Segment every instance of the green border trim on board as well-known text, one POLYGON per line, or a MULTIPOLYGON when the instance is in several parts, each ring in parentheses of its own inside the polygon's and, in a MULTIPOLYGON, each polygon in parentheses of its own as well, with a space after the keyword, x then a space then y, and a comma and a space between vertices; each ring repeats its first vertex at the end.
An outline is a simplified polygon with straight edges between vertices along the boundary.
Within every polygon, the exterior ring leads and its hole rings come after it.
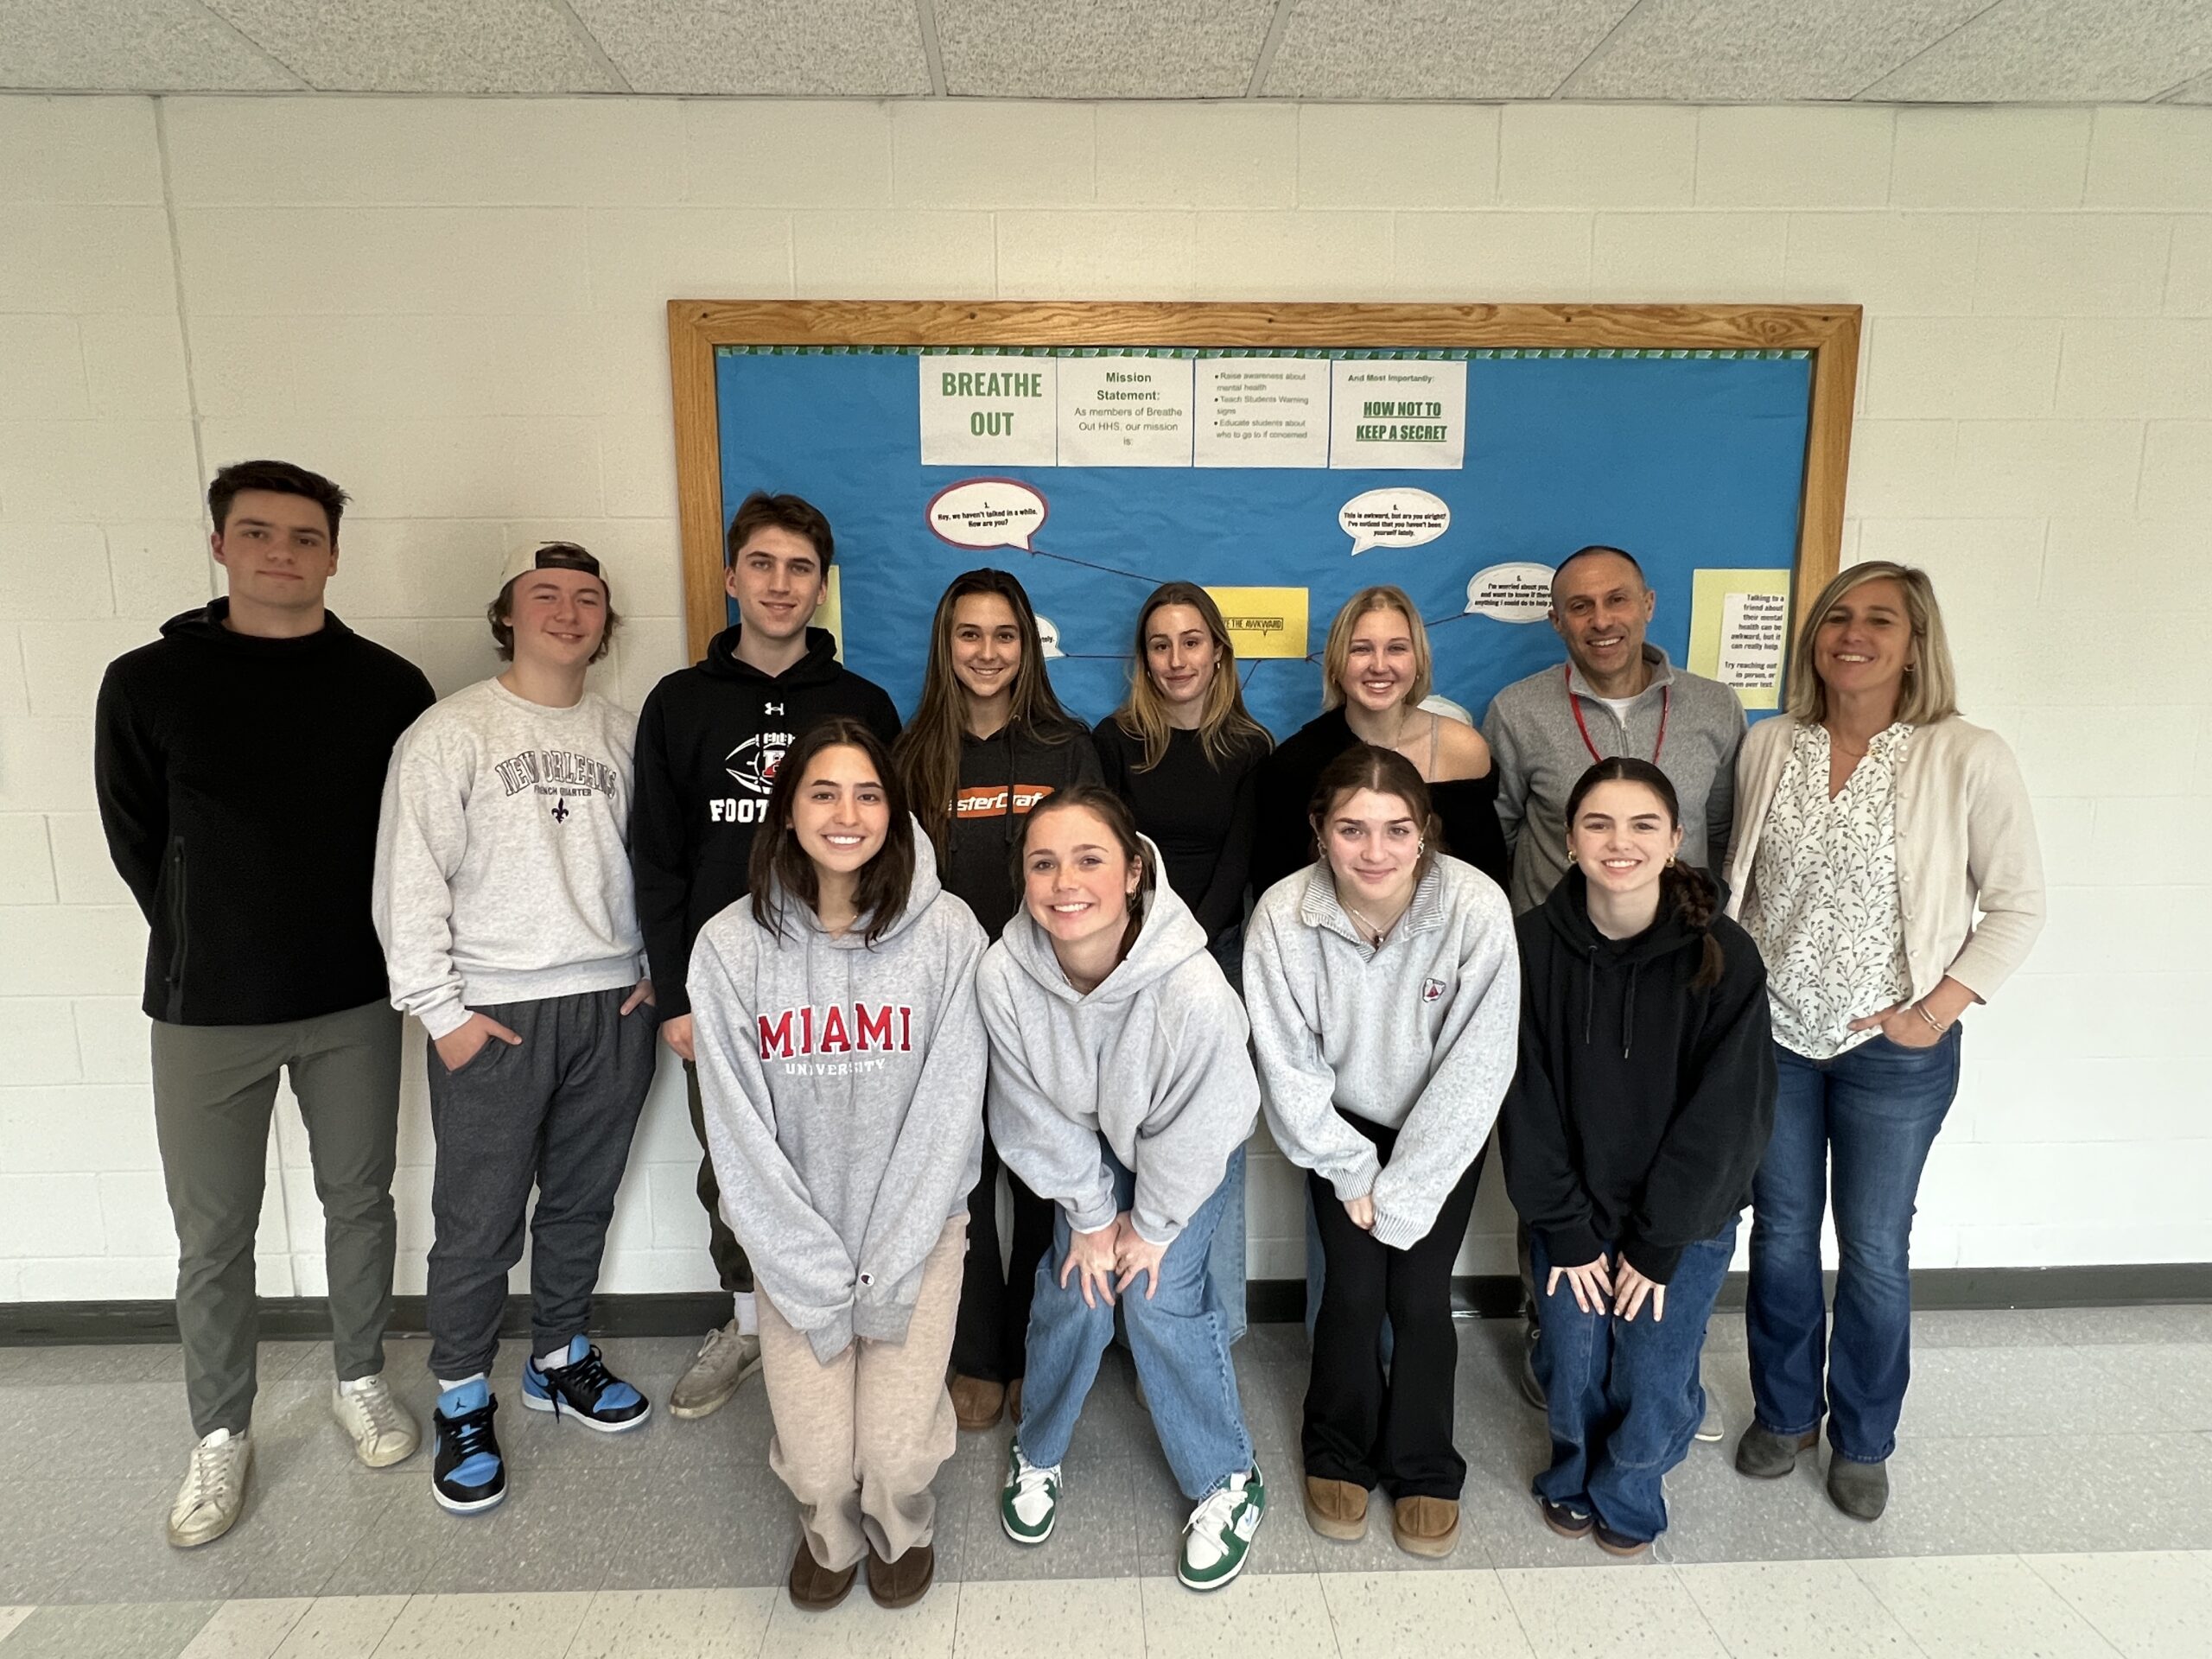
POLYGON ((717 356, 960 356, 1081 359, 1111 358, 1427 361, 1553 360, 1777 361, 1809 359, 1813 353, 1803 348, 1745 349, 1558 347, 1406 348, 1370 347, 1324 348, 1205 347, 1124 346, 899 346, 870 345, 791 346, 726 344, 714 347, 717 356))

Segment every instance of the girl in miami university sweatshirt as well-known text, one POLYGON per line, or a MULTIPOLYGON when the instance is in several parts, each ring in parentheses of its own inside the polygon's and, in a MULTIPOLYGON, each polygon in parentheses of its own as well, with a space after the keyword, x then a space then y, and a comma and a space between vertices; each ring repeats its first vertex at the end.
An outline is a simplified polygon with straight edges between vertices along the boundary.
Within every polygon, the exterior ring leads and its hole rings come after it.
POLYGON ((1024 906, 983 959, 977 989, 991 1048, 989 1125, 1008 1168, 1053 1206, 1052 1245, 1034 1268, 1023 1409, 1001 1502, 1001 1526, 1018 1544, 1042 1545, 1055 1527, 1064 1456, 1113 1331, 1118 1296, 1152 1421, 1179 1487, 1197 1504, 1185 1528, 1178 1576, 1192 1590, 1218 1589, 1240 1572, 1267 1501, 1229 1358, 1229 1317, 1207 1272, 1209 1253, 1258 1113, 1258 1091, 1246 1050, 1247 1020, 1192 912, 1161 874, 1159 849, 1137 833, 1128 805, 1104 786, 1086 784, 1057 792, 1030 811, 1020 844, 1024 906))
POLYGON ((788 1583, 795 1604, 816 1611, 841 1601, 864 1558, 871 1594, 887 1607, 918 1600, 933 1580, 934 1473, 954 1450, 957 1430, 944 1385, 966 1243, 968 1194, 978 1177, 986 1052, 974 990, 983 934, 965 903, 940 888, 931 846, 910 814, 887 749, 865 724, 836 717, 804 733, 779 766, 752 858, 749 901, 725 908, 699 934, 689 975, 707 1132, 727 1219, 756 1270, 763 1372, 775 1430, 770 1465, 798 1500, 803 1530, 788 1583))
POLYGON ((1772 1128, 1777 1086, 1764 968, 1747 933, 1721 915, 1713 883, 1676 857, 1683 836, 1675 789, 1663 772, 1640 759, 1611 758, 1587 769, 1569 794, 1565 817, 1568 870, 1542 905, 1518 918, 1524 991, 1518 1071, 1500 1122, 1508 1190, 1529 1229, 1541 1332, 1532 1361, 1546 1389, 1553 1460, 1533 1483, 1544 1522, 1554 1531, 1621 1555, 1639 1555, 1667 1525, 1662 1478, 1681 1460, 1705 1412, 1698 1365, 1709 1315, 1733 1253, 1738 1221, 1772 1128))
POLYGON ((1325 1537, 1356 1540, 1365 1533, 1369 1491, 1379 1484, 1393 1501, 1393 1538, 1408 1553, 1435 1558, 1455 1548, 1465 1465, 1452 1441, 1458 1340, 1451 1321, 1450 1275, 1474 1202, 1485 1142, 1511 1072, 1519 982, 1510 911, 1501 888, 1473 866, 1440 853, 1428 785, 1402 754, 1363 744, 1344 751, 1320 772, 1308 818, 1324 856, 1268 889, 1248 927, 1244 982, 1271 1129, 1286 1158, 1306 1169, 1326 1264, 1302 1427, 1308 1524, 1325 1537), (1386 1315, 1395 1340, 1387 1381, 1379 1344, 1386 1315))

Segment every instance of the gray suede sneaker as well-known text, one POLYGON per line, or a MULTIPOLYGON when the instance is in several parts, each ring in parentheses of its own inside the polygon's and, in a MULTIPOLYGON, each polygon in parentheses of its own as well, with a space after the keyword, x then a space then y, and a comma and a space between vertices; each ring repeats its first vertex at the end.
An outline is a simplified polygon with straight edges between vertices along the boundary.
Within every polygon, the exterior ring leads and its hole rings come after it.
POLYGON ((1818 1427, 1799 1436, 1787 1437, 1777 1434, 1755 1421, 1745 1431, 1738 1443, 1734 1462, 1738 1473, 1754 1478, 1776 1479, 1791 1473, 1800 1453, 1818 1445, 1818 1427))
POLYGON ((709 1333, 698 1353, 673 1388, 670 1401, 671 1414, 679 1419, 694 1420, 709 1416, 728 1402, 743 1382, 759 1371, 761 1363, 759 1337, 740 1334, 734 1319, 709 1333))
POLYGON ((1890 1490, 1885 1461, 1860 1462, 1832 1454, 1827 1477, 1827 1491, 1836 1507, 1849 1516, 1868 1522, 1878 1519, 1885 1509, 1890 1490))

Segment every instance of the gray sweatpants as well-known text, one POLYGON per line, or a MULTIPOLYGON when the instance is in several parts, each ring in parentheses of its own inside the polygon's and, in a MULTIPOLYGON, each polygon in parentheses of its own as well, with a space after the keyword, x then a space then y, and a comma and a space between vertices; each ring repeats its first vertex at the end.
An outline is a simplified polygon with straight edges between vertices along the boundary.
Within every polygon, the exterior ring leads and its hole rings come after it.
POLYGON ((432 1203, 435 1236, 427 1262, 432 1375, 453 1380, 490 1370, 511 1270, 522 1255, 524 1219, 533 1182, 539 1192, 531 1219, 533 1355, 549 1353, 583 1332, 633 1133, 656 1069, 656 1016, 649 1006, 620 1015, 627 988, 475 1008, 521 1036, 519 1046, 493 1039, 456 1071, 448 1071, 433 1046, 427 1055, 431 1116, 437 1148, 432 1203))
POLYGON ((255 1396, 257 1323, 254 1247, 263 1203, 269 1135, 278 1075, 288 1069, 308 1133, 315 1187, 324 1211, 324 1243, 336 1375, 348 1381, 383 1370, 382 1338, 390 1314, 397 1227, 391 1191, 396 1159, 401 1017, 378 1002, 300 1021, 253 1026, 191 1026, 154 1021, 151 1038, 156 1121, 166 1186, 179 1237, 177 1312, 194 1432, 246 1431, 255 1396))

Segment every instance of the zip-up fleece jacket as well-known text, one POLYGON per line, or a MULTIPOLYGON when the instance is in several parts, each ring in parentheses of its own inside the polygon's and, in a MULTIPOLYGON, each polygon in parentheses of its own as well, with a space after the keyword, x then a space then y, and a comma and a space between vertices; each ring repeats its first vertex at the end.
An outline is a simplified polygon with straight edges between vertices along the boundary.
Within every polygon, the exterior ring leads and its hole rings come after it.
POLYGON ((160 639, 121 656, 109 665, 98 697, 93 774, 111 857, 150 925, 141 1007, 150 1018, 175 1025, 218 1026, 289 1023, 385 1001, 388 992, 385 960, 372 922, 371 892, 381 790, 394 742, 435 697, 419 669, 327 614, 318 633, 278 640, 238 634, 226 628, 227 598, 165 622, 160 639))
POLYGON ((1726 965, 1717 985, 1691 989, 1702 960, 1702 938, 1665 906, 1651 926, 1629 940, 1611 940, 1587 917, 1586 877, 1572 868, 1543 906, 1517 920, 1523 976, 1519 1067, 1499 1127, 1509 1196, 1556 1264, 1585 1264, 1612 1245, 1647 1279, 1667 1284, 1686 1246, 1710 1237, 1750 1201, 1751 1179, 1773 1128, 1777 1080, 1763 963, 1749 935, 1724 916, 1711 923, 1726 965))
POLYGON ((1229 1159, 1253 1133, 1260 1096, 1248 1052, 1246 1017, 1189 908, 1162 878, 1145 899, 1140 931, 1126 958, 1089 995, 1078 995, 1058 964, 1049 938, 1025 909, 983 957, 977 993, 992 1046, 988 1109, 991 1136, 1005 1164, 1037 1193, 1060 1205, 1074 1230, 1097 1231, 1117 1216, 1113 1178, 1098 1150, 1101 1135, 1135 1179, 1132 1224, 1149 1243, 1170 1245, 1224 1179, 1229 1159))
POLYGON ((408 729, 393 753, 382 805, 372 902, 377 930, 386 952, 393 1006, 419 1019, 434 1040, 462 1026, 473 1007, 526 1001, 633 986, 643 969, 626 843, 634 720, 605 697, 589 691, 572 708, 550 708, 524 700, 493 677, 445 698, 408 729))
POLYGON ((1027 816, 1035 804, 1058 790, 1103 779, 1098 756, 1090 733, 1078 721, 1063 742, 1046 742, 1030 728, 1010 723, 986 739, 963 733, 957 787, 950 818, 932 827, 932 834, 944 848, 944 879, 947 887, 968 902, 990 939, 998 938, 1020 904, 1014 864, 1027 816))
POLYGON ((840 937, 825 932, 810 906, 778 891, 779 933, 754 922, 749 903, 728 906, 702 930, 690 963, 696 1054, 708 1145, 721 1189, 723 1215, 751 1260, 760 1289, 825 1363, 855 1338, 903 1342, 920 1288, 925 1259, 980 1178, 986 1044, 974 993, 983 937, 967 906, 940 888, 929 842, 917 825, 912 884, 903 913, 873 946, 863 942, 867 918, 840 937))
POLYGON ((1340 1200, 1369 1196, 1375 1205, 1374 1238, 1392 1249, 1408 1249, 1428 1236, 1442 1204, 1483 1148, 1513 1071, 1520 969, 1504 893, 1476 868, 1447 855, 1433 856, 1406 913, 1378 948, 1367 944, 1344 914, 1324 860, 1275 884, 1260 900, 1247 931, 1243 981, 1271 1131, 1285 1158, 1325 1178, 1340 1200), (1387 1166, 1347 1115, 1399 1131, 1387 1166))
POLYGON ((778 675, 766 675, 737 657, 738 626, 715 634, 700 662, 666 676, 648 693, 638 721, 637 791, 630 825, 630 862, 638 877, 638 918, 652 970, 654 1000, 664 1020, 692 1012, 683 976, 700 929, 721 908, 746 897, 754 831, 768 812, 768 796, 785 753, 807 728, 834 715, 851 715, 888 744, 899 735, 899 714, 882 688, 837 661, 837 640, 826 627, 806 630, 806 655, 778 675))

